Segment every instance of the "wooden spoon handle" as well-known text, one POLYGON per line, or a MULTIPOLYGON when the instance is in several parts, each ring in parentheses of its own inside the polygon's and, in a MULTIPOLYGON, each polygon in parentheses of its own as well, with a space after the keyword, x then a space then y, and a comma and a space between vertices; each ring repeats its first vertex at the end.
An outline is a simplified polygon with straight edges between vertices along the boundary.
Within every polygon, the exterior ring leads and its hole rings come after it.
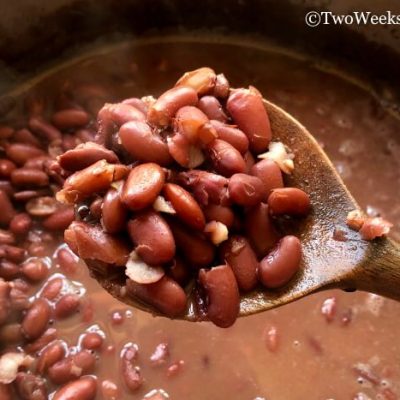
POLYGON ((400 245, 389 239, 380 239, 373 243, 362 265, 356 269, 354 276, 354 287, 358 289, 378 294, 395 300, 400 301, 400 245))

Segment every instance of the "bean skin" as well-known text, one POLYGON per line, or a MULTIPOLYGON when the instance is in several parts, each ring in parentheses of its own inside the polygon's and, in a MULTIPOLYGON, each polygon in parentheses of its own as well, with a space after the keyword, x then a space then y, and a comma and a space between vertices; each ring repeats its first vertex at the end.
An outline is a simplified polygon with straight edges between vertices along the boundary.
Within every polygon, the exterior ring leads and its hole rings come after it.
POLYGON ((63 319, 69 317, 77 312, 80 305, 80 299, 78 295, 72 293, 68 293, 61 297, 55 305, 54 314, 57 319, 63 319))
POLYGON ((284 236, 274 249, 260 262, 259 271, 259 279, 264 286, 268 288, 276 288, 281 287, 288 283, 299 269, 302 255, 302 252, 300 240, 294 236, 284 236))
POLYGON ((185 259, 192 268, 200 268, 208 266, 213 261, 215 253, 215 249, 213 245, 205 239, 203 236, 196 232, 192 232, 170 218, 168 222, 175 239, 177 247, 182 253, 185 259))
POLYGON ((259 178, 263 183, 264 187, 266 191, 266 195, 263 201, 267 201, 269 196, 273 189, 283 188, 284 184, 283 180, 282 173, 278 165, 272 160, 265 159, 258 162, 252 166, 250 170, 250 174, 259 178))
POLYGON ((102 217, 102 224, 106 231, 110 233, 117 233, 122 231, 125 227, 127 216, 127 210, 121 200, 118 191, 112 188, 107 193, 104 198, 102 205, 102 209, 101 213, 102 217))
POLYGON ((138 210, 143 209, 151 205, 155 200, 161 191, 165 181, 165 172, 160 166, 154 163, 146 163, 137 166, 131 171, 122 189, 121 198, 122 202, 131 210, 138 210))
POLYGON ((82 222, 74 221, 64 233, 64 238, 66 242, 72 250, 77 249, 80 257, 84 259, 89 259, 98 260, 110 264, 114 264, 118 266, 125 266, 130 252, 130 246, 120 238, 112 236, 103 231, 102 226, 95 226, 82 222))
POLYGON ((47 276, 49 272, 48 266, 46 264, 42 259, 38 258, 34 259, 32 259, 24 263, 21 268, 22 272, 27 279, 34 282, 39 282, 45 279, 47 276))
POLYGON ((208 152, 214 167, 217 172, 224 176, 229 177, 236 173, 243 173, 246 168, 245 162, 242 156, 238 150, 227 142, 219 139, 215 139, 208 147, 208 152))
POLYGON ((174 119, 174 130, 184 136, 188 139, 190 143, 195 144, 199 142, 199 132, 204 125, 209 122, 208 117, 200 110, 196 107, 190 106, 185 106, 178 110, 174 119))
POLYGON ((245 88, 235 90, 231 93, 227 101, 227 109, 234 121, 238 126, 247 136, 250 142, 250 147, 252 151, 258 154, 267 150, 271 137, 270 121, 263 103, 262 97, 258 91, 253 86, 248 89, 243 89, 245 88))
POLYGON ((147 118, 150 124, 162 127, 167 126, 170 122, 172 117, 174 117, 177 111, 184 106, 195 105, 198 100, 197 92, 193 88, 185 86, 177 86, 165 92, 158 98, 154 104, 149 107, 147 118))
POLYGON ((122 145, 133 158, 145 162, 153 162, 163 166, 168 166, 172 161, 171 155, 169 153, 168 146, 157 132, 154 132, 148 124, 142 121, 131 121, 121 126, 119 133, 119 137, 122 145))
POLYGON ((245 174, 235 174, 229 179, 228 189, 229 195, 231 200, 235 203, 242 206, 254 206, 260 203, 266 196, 266 192, 263 183, 259 178, 245 174))
POLYGON ((41 147, 41 143, 39 139, 38 141, 37 135, 35 135, 28 129, 24 128, 16 131, 13 137, 14 142, 15 142, 23 144, 30 144, 36 147, 41 147))
POLYGON ((203 209, 204 214, 207 221, 217 221, 222 223, 229 228, 233 226, 235 219, 234 213, 230 207, 220 205, 210 204, 203 209))
POLYGON ((63 286, 63 282, 62 278, 57 277, 48 281, 43 287, 40 297, 44 298, 51 301, 55 299, 59 294, 63 286))
POLYGON ((221 245, 220 252, 220 256, 232 269, 236 278, 239 288, 244 291, 250 291, 256 287, 258 279, 257 275, 259 264, 256 255, 245 237, 237 235, 234 235, 221 245))
POLYGON ((215 129, 217 133, 219 139, 223 140, 229 143, 238 150, 241 154, 245 154, 248 150, 249 146, 249 141, 247 137, 244 132, 237 128, 231 125, 226 124, 216 120, 211 120, 210 123, 215 129))
POLYGON ((298 188, 294 188, 286 187, 287 188, 274 189, 270 195, 268 199, 268 203, 269 209, 271 214, 276 215, 282 215, 284 214, 296 216, 303 216, 307 215, 310 210, 310 199, 307 193, 298 188))
POLYGON ((4 324, 6 322, 11 310, 10 307, 10 297, 9 299, 10 289, 11 289, 9 283, 0 278, 0 326, 4 324))
POLYGON ((235 321, 238 315, 239 311, 240 298, 238 286, 232 269, 227 265, 221 265, 210 270, 203 269, 199 271, 199 279, 200 283, 206 291, 208 300, 207 309, 207 316, 214 324, 220 327, 226 328, 232 325, 235 321))
POLYGON ((16 235, 22 235, 20 236, 26 235, 29 231, 32 225, 32 220, 28 213, 19 213, 14 216, 10 222, 9 229, 16 235))
POLYGON ((48 400, 48 392, 45 380, 38 376, 25 372, 18 372, 15 381, 14 385, 18 394, 18 398, 22 400, 48 400))
POLYGON ((229 205, 229 197, 227 188, 228 186, 228 179, 220 175, 200 170, 192 170, 187 172, 183 172, 178 175, 178 182, 191 191, 196 200, 202 205, 214 204, 229 205))
POLYGON ((40 354, 36 367, 36 372, 42 375, 48 370, 48 368, 65 357, 66 351, 61 341, 56 341, 43 349, 40 354))
POLYGON ((152 265, 158 265, 171 261, 175 254, 175 242, 171 230, 165 220, 157 213, 153 211, 146 211, 136 216, 135 218, 128 222, 128 231, 132 241, 134 242, 136 246, 135 251, 143 260, 145 262, 152 265))
POLYGON ((230 85, 227 79, 223 73, 216 75, 216 79, 215 86, 213 91, 213 95, 218 98, 225 99, 228 97, 229 93, 230 85))
POLYGON ((247 211, 244 224, 246 235, 250 242, 258 257, 264 257, 268 252, 275 245, 278 240, 278 235, 272 223, 268 210, 268 205, 261 203, 247 211))
POLYGON ((245 161, 246 167, 246 171, 245 169, 246 174, 250 174, 251 169, 255 163, 255 160, 251 152, 249 151, 247 151, 243 156, 243 157, 245 161))
POLYGON ((80 144, 73 149, 67 151, 61 155, 57 159, 59 164, 64 170, 75 172, 83 169, 88 167, 96 162, 104 159, 109 163, 118 163, 119 161, 118 157, 113 151, 106 148, 96 143, 90 142, 80 144))
POLYGON ((83 336, 82 341, 82 347, 86 349, 91 350, 99 349, 102 345, 104 340, 103 337, 99 334, 95 332, 88 332, 83 336))
POLYGON ((0 159, 0 178, 3 179, 8 179, 13 171, 16 169, 16 165, 11 161, 7 159, 0 159))
POLYGON ((175 86, 185 86, 193 88, 196 92, 200 95, 211 92, 215 88, 216 75, 213 69, 206 67, 201 68, 187 72, 178 80, 175 86))
POLYGON ((129 279, 127 281, 127 287, 128 295, 130 294, 151 305, 168 317, 173 318, 179 316, 185 311, 187 299, 184 290, 171 278, 165 275, 160 281, 150 284, 138 284, 129 279))
POLYGON ((229 119, 223 110, 221 104, 217 98, 213 96, 203 96, 198 102, 197 106, 210 120, 214 120, 219 121, 224 123, 229 119))
POLYGON ((183 221, 188 226, 201 231, 205 228, 205 219, 202 211, 200 207, 192 195, 180 186, 172 183, 165 184, 163 189, 163 193, 165 197, 172 205, 176 212, 177 217, 183 221))
POLYGON ((96 397, 97 387, 97 380, 90 376, 86 376, 74 381, 67 384, 57 391, 54 396, 52 400, 92 400, 96 397))
POLYGON ((129 98, 122 101, 123 104, 128 104, 136 108, 140 111, 145 115, 146 115, 148 110, 148 106, 143 100, 139 98, 133 97, 134 98, 129 98))
POLYGON ((34 301, 22 321, 22 331, 26 337, 30 340, 34 340, 40 337, 44 332, 50 319, 51 310, 48 302, 44 299, 38 299, 34 301))
POLYGON ((3 400, 12 400, 13 398, 12 392, 11 390, 11 386, 9 383, 8 385, 0 383, 0 398, 3 400))
POLYGON ((35 133, 46 139, 50 142, 54 140, 61 139, 62 135, 60 131, 57 128, 50 124, 41 117, 32 117, 29 121, 29 128, 35 133))

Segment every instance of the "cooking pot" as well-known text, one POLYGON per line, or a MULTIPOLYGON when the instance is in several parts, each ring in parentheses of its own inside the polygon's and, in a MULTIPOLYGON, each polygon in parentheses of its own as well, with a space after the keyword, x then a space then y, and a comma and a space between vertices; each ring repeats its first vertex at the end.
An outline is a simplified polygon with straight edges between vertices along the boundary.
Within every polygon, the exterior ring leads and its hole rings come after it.
MULTIPOLYGON (((221 0, 217 1, 209 0, 196 1, 184 0, 104 0, 100 2, 89 0, 22 0, 18 2, 1 2, 0 7, 0 52, 2 72, 0 80, 0 90, 17 83, 23 76, 34 74, 38 69, 63 57, 67 57, 94 43, 115 40, 127 35, 148 36, 170 33, 182 35, 188 32, 199 36, 209 32, 224 36, 229 35, 278 45, 307 55, 314 63, 340 68, 368 83, 381 98, 392 103, 400 92, 400 76, 398 72, 400 45, 400 31, 397 25, 322 24, 313 28, 306 24, 305 18, 308 12, 331 12, 342 16, 356 10, 380 14, 390 11, 394 14, 400 13, 400 3, 390 0, 375 1, 315 0, 221 0)), ((3 99, 1 111, 5 112, 11 101, 3 99)))

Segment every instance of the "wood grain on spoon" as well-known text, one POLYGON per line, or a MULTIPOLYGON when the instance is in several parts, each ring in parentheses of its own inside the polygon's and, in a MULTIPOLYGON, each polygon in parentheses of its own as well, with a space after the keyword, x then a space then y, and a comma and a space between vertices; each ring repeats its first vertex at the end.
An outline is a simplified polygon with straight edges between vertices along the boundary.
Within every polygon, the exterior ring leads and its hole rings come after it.
MULTIPOLYGON (((269 290, 260 287, 249 293, 241 294, 240 316, 255 314, 293 301, 320 290, 335 288, 350 290, 364 290, 385 296, 400 301, 400 250, 398 244, 387 238, 381 238, 370 241, 363 240, 358 232, 350 229, 346 224, 346 217, 349 212, 359 207, 339 176, 328 158, 311 134, 296 120, 283 110, 272 103, 265 101, 265 106, 269 115, 274 141, 280 141, 287 145, 295 155, 295 168, 292 175, 286 177, 287 185, 302 189, 311 196, 312 212, 294 228, 286 233, 297 235, 301 240, 303 251, 302 266, 296 276, 283 288, 275 290, 269 290), (336 230, 340 230, 343 241, 335 239, 336 230)), ((132 306, 157 315, 162 315, 148 306, 125 295, 123 288, 124 282, 119 274, 114 275, 97 263, 87 261, 90 271, 105 289, 120 300, 132 306)), ((186 314, 181 318, 193 321, 199 320, 193 300, 190 298, 186 314)))

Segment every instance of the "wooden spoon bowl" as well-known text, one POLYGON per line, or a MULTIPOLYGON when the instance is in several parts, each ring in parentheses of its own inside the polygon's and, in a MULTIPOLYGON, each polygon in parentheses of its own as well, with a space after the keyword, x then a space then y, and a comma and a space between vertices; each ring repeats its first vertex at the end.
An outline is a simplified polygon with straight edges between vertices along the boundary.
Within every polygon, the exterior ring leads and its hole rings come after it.
MULTIPOLYGON (((274 141, 280 141, 287 145, 295 155, 295 170, 286 180, 286 185, 302 189, 310 195, 312 207, 311 213, 288 233, 294 234, 300 238, 303 248, 303 258, 300 272, 285 286, 276 290, 266 289, 260 286, 250 293, 241 294, 240 316, 255 314, 293 301, 320 290, 332 288, 339 288, 351 291, 358 289, 372 292, 400 300, 400 254, 399 245, 386 238, 376 239, 372 241, 364 241, 357 232, 350 229, 346 224, 347 213, 360 208, 346 187, 327 156, 307 129, 285 111, 268 101, 264 101, 270 120, 274 141)), ((119 300, 131 306, 160 316, 158 311, 126 294, 125 281, 120 274, 97 263, 87 260, 87 264, 93 276, 108 292, 119 300)), ((192 321, 204 320, 203 316, 197 313, 193 298, 188 301, 187 313, 180 318, 192 321)))

